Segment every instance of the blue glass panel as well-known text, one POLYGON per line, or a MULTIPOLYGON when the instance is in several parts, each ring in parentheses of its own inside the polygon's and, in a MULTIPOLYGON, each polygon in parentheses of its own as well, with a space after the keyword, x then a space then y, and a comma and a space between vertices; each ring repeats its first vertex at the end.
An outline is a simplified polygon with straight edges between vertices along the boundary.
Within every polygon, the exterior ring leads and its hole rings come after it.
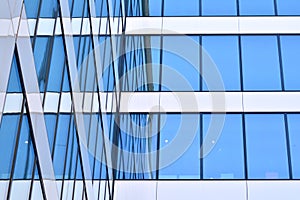
POLYGON ((168 0, 164 0, 164 16, 199 16, 199 0, 190 0, 180 1, 168 0))
POLYGON ((55 39, 54 40, 52 54, 51 61, 48 78, 47 91, 56 92, 60 92, 61 85, 62 79, 63 69, 65 65, 65 56, 63 40, 61 36, 57 36, 53 38, 55 39))
MULTIPOLYGON (((203 159, 203 177, 206 179, 241 179, 245 178, 244 169, 244 162, 243 139, 242 116, 238 114, 227 114, 222 132, 212 151, 203 159)), ((211 115, 203 115, 203 138, 207 137, 206 136, 209 125, 211 119, 211 115)))
POLYGON ((107 5, 107 0, 95 0, 95 4, 96 16, 99 17, 103 16, 104 17, 108 16, 107 5))
POLYGON ((162 0, 149 0, 149 16, 161 16, 162 12, 162 0))
POLYGON ((42 1, 38 0, 24 0, 24 7, 25 5, 26 14, 27 18, 37 18, 39 5, 42 1))
POLYGON ((87 1, 83 0, 74 0, 74 2, 70 10, 71 10, 72 15, 70 16, 75 17, 88 17, 88 10, 87 1))
POLYGON ((242 36, 241 44, 242 46, 242 61, 244 84, 244 90, 281 90, 281 83, 279 61, 277 40, 276 36, 242 36))
POLYGON ((56 0, 43 0, 42 3, 40 15, 40 17, 46 18, 57 17, 58 15, 59 10, 58 9, 58 5, 56 0))
POLYGON ((54 153, 53 162, 56 178, 60 178, 59 179, 63 177, 64 163, 66 152, 67 138, 69 130, 70 120, 70 115, 60 115, 59 118, 57 131, 56 136, 55 146, 54 153))
MULTIPOLYGON (((183 42, 186 38, 179 36, 164 36, 164 44, 168 43, 168 49, 163 51, 163 60, 162 79, 162 83, 163 89, 161 90, 168 91, 189 91, 193 90, 195 91, 199 91, 200 79, 199 67, 200 66, 193 66, 193 64, 186 60, 187 59, 177 53, 179 52, 175 50, 180 46, 181 50, 183 51, 180 45, 184 45, 183 42), (172 53, 173 47, 176 53, 172 53), (176 71, 171 71, 167 68, 170 68, 176 71), (174 46, 170 46, 173 42, 174 46)), ((183 50, 189 51, 190 54, 199 57, 200 52, 200 48, 198 49, 193 49, 186 46, 183 50)), ((195 40, 195 42, 199 43, 199 37, 193 36, 191 39, 195 40)))
POLYGON ((237 15, 237 13, 236 0, 225 0, 227 1, 221 0, 202 0, 202 15, 216 15, 214 16, 223 15, 237 15))
POLYGON ((289 178, 288 165, 287 155, 286 138, 285 128, 283 115, 277 114, 249 114, 245 115, 246 135, 248 167, 248 177, 251 179, 284 179, 289 178))
POLYGON ((300 15, 300 1, 298 0, 277 0, 277 6, 278 14, 281 15, 300 15))
POLYGON ((280 37, 281 41, 282 62, 283 67, 283 71, 285 88, 287 90, 299 90, 300 88, 300 77, 299 79, 300 73, 300 55, 299 57, 300 49, 300 37, 298 36, 282 36, 280 37))
POLYGON ((14 175, 14 179, 31 179, 34 162, 35 154, 34 155, 33 143, 30 136, 30 132, 28 120, 27 116, 23 116, 22 126, 21 129, 18 147, 14 175))
POLYGON ((8 179, 10 176, 11 167, 13 155, 14 151, 16 134, 18 129, 19 117, 19 115, 3 115, 1 124, 0 129, 0 150, 1 154, 0 159, 0 179, 8 179))
POLYGON ((46 114, 44 115, 45 119, 46 127, 48 135, 48 139, 50 148, 51 153, 53 149, 54 136, 56 124, 57 116, 56 114, 46 114))
MULTIPOLYGON (((238 37, 234 36, 202 36, 202 45, 207 54, 209 55, 216 65, 224 82, 225 90, 240 90, 240 71, 238 43, 238 37)), ((209 70, 209 66, 206 66, 204 61, 202 68, 204 75, 206 70, 209 70)), ((207 91, 207 87, 203 83, 204 87, 203 90, 207 91)))
MULTIPOLYGON (((194 139, 189 147, 176 161, 172 163, 168 166, 159 170, 159 179, 200 179, 200 158, 199 160, 200 152, 200 132, 198 127, 195 138, 194 139)), ((177 134, 184 134, 180 130, 184 132, 193 131, 188 127, 184 127, 184 131, 180 129, 183 116, 187 120, 193 121, 197 116, 190 114, 184 115, 172 114, 167 115, 162 115, 161 120, 160 145, 160 150, 172 144, 173 140, 179 135, 177 134)), ((164 160, 166 155, 160 154, 160 164, 164 160)))
POLYGON ((45 85, 46 83, 45 82, 47 78, 47 71, 48 63, 50 62, 51 54, 51 42, 52 38, 50 37, 37 37, 35 41, 34 52, 34 56, 35 64, 38 80, 39 85, 41 93, 42 92, 44 92, 45 85))
POLYGON ((295 179, 299 179, 300 177, 300 115, 298 114, 292 114, 288 115, 288 124, 289 138, 291 158, 292 167, 293 177, 295 179))
POLYGON ((240 8, 239 6, 240 11, 240 15, 273 15, 275 14, 274 9, 274 0, 239 0, 239 2, 240 8))
POLYGON ((20 80, 21 78, 19 74, 18 69, 16 57, 16 55, 14 55, 11 67, 10 76, 9 76, 7 92, 22 92, 21 82, 20 80))

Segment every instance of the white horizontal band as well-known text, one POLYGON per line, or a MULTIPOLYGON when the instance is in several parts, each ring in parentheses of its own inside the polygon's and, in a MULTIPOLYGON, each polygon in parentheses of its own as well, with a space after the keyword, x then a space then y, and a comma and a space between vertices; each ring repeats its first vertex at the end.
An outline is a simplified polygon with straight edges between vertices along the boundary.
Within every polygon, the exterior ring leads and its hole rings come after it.
MULTIPOLYGON (((144 35, 163 34, 171 35, 178 34, 300 34, 300 17, 296 16, 256 16, 254 17, 127 17, 126 20, 125 34, 130 35, 135 35, 140 34, 144 35)), ((61 30, 60 19, 48 18, 40 18, 38 22, 37 31, 37 36, 43 36, 60 35, 62 34, 61 30), (54 26, 56 27, 54 32, 54 26)), ((72 27, 65 27, 65 34, 70 35, 90 35, 91 31, 89 18, 72 18, 71 23, 72 27)), ((108 18, 91 18, 93 30, 93 35, 109 35, 108 18)), ((12 35, 10 24, 8 19, 0 19, 0 27, 4 27, 0 29, 0 36, 12 35)), ((122 23, 120 23, 121 18, 113 18, 111 26, 111 33, 117 35, 122 34, 122 23)), ((21 19, 22 23, 28 23, 30 36, 34 36, 36 25, 36 19, 21 19)), ((27 32, 22 31, 22 27, 19 31, 19 36, 26 36, 27 32)), ((18 18, 14 18, 13 21, 18 21, 18 18)), ((61 20, 69 20, 68 18, 64 18, 61 20)))
MULTIPOLYGON (((122 113, 188 113, 215 112, 229 112, 238 113, 243 112, 247 113, 252 112, 300 112, 300 92, 224 92, 225 99, 224 106, 213 105, 213 92, 122 92, 121 95, 119 111, 122 113), (190 101, 194 99, 196 101, 190 101)), ((59 103, 60 93, 48 92, 47 91, 45 100, 44 109, 45 113, 71 113, 71 94, 67 92, 61 94, 60 106, 59 103)), ((99 112, 99 106, 97 93, 80 93, 75 95, 84 102, 82 112, 87 113, 95 113, 99 112)), ((21 111, 23 95, 20 93, 7 93, 4 109, 4 113, 20 113, 21 111)), ((114 97, 114 93, 110 93, 100 92, 101 109, 103 113, 112 113, 116 112, 116 108, 114 97)), ((42 99, 44 94, 41 94, 42 99)))
MULTIPOLYGON (((118 200, 127 199, 137 200, 142 199, 149 200, 156 199, 160 200, 169 199, 205 199, 209 200, 220 199, 243 200, 263 200, 267 199, 278 200, 286 199, 293 200, 298 200, 300 193, 300 180, 226 180, 205 180, 207 181, 195 180, 188 181, 180 180, 160 180, 162 181, 148 180, 144 181, 140 180, 115 180, 115 186, 114 199, 118 200)), ((65 180, 63 186, 62 199, 72 199, 74 189, 74 197, 81 197, 83 189, 83 181, 79 180, 65 180)), ((30 189, 31 181, 29 180, 15 180, 12 184, 11 199, 18 199, 21 195, 24 199, 28 198, 30 189)), ((96 197, 100 194, 100 199, 104 199, 105 195, 108 199, 107 184, 103 181, 93 180, 93 190, 96 197)), ((42 199, 42 191, 38 181, 33 181, 32 199, 42 199)), ((0 199, 5 199, 9 181, 0 181, 0 199)), ((55 181, 60 192, 62 185, 62 181, 55 181)))

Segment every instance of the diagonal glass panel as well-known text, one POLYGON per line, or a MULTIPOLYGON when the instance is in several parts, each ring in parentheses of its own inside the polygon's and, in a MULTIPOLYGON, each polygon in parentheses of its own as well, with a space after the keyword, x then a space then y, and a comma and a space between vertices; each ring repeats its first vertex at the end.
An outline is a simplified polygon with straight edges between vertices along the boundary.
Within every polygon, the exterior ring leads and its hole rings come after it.
POLYGON ((12 64, 10 73, 8 85, 7 92, 15 93, 16 92, 22 92, 22 89, 20 79, 19 73, 17 65, 16 52, 14 55, 12 64))
POLYGON ((22 119, 22 125, 20 131, 19 141, 18 146, 16 161, 14 172, 13 179, 31 179, 34 162, 35 155, 33 147, 33 143, 30 132, 31 132, 29 125, 28 118, 25 114, 22 119))
POLYGON ((12 115, 3 115, 2 120, 2 122, 0 126, 0 153, 1 151, 0 161, 1 165, 0 166, 0 179, 9 179, 11 171, 12 162, 15 144, 16 136, 17 134, 20 117, 19 115, 14 114, 12 115))

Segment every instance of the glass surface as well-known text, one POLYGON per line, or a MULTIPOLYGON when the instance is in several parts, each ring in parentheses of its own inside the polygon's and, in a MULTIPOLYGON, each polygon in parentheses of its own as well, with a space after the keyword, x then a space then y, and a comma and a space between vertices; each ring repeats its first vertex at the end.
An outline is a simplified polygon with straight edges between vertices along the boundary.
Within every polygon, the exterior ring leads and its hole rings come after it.
POLYGON ((28 118, 27 116, 23 116, 22 124, 19 141, 16 160, 16 161, 13 179, 31 179, 35 156, 35 155, 33 147, 33 142, 30 136, 30 131, 29 127, 28 118))
POLYGON ((108 16, 107 5, 107 0, 95 0, 95 4, 93 5, 95 5, 96 17, 100 17, 102 16, 104 17, 108 16))
MULTIPOLYGON (((198 127, 195 137, 188 149, 174 162, 168 166, 164 168, 159 170, 159 179, 199 179, 200 177, 200 132, 198 127)), ((183 117, 189 120, 193 120, 197 116, 190 114, 183 115, 173 114, 166 115, 161 115, 161 121, 160 144, 160 149, 172 145, 173 140, 179 135, 183 133, 179 131, 182 124, 182 117, 183 117)), ((160 154, 160 164, 164 160, 166 155, 160 154)), ((181 131, 186 132, 191 131, 189 127, 185 127, 181 131)))
POLYGON ((64 48, 63 39, 61 36, 57 36, 55 37, 54 38, 53 48, 52 52, 51 63, 50 65, 47 85, 47 91, 56 92, 60 92, 61 88, 61 84, 62 80, 63 70, 65 66, 65 55, 64 48))
POLYGON ((162 12, 162 0, 149 0, 149 16, 161 16, 162 12))
MULTIPOLYGON (((59 9, 58 4, 56 0, 45 0, 41 1, 42 3, 40 14, 40 17, 45 18, 50 18, 57 17, 59 12, 59 9)), ((33 2, 30 3, 33 4, 33 2)))
MULTIPOLYGON (((245 178, 244 171, 244 161, 243 138, 242 115, 238 114, 227 114, 225 120, 224 126, 220 136, 216 144, 212 150, 203 160, 203 179, 241 179, 245 178)), ((205 138, 207 133, 208 127, 211 119, 211 115, 203 115, 203 138, 205 138)))
POLYGON ((281 15, 300 15, 300 1, 298 0, 276 0, 277 2, 277 6, 278 14, 281 15))
POLYGON ((300 77, 299 79, 300 73, 300 55, 299 57, 300 49, 300 37, 298 36, 280 36, 281 46, 282 59, 283 71, 284 78, 285 90, 300 90, 300 77))
POLYGON ((24 0, 24 5, 26 13, 27 18, 37 18, 38 11, 39 5, 42 1, 38 0, 24 0))
MULTIPOLYGON (((236 36, 202 36, 202 45, 205 51, 205 53, 209 55, 216 65, 218 69, 223 80, 224 85, 226 91, 231 90, 240 90, 240 69, 239 58, 238 37, 236 36)), ((201 67, 205 75, 205 70, 209 70, 209 66, 206 66, 204 61, 201 67)), ((203 87, 204 92, 208 90, 204 82, 206 82, 202 78, 204 89, 203 87)))
POLYGON ((275 14, 274 9, 274 0, 239 0, 239 5, 240 15, 273 15, 275 14))
POLYGON ((87 1, 83 0, 73 0, 73 2, 72 6, 68 6, 70 7, 70 12, 72 17, 88 17, 88 8, 87 1))
POLYGON ((183 1, 177 0, 178 1, 170 0, 164 0, 164 16, 199 16, 199 0, 187 0, 183 1))
POLYGON ((248 179, 285 179, 289 178, 288 165, 287 153, 286 140, 286 136, 284 123, 284 119, 283 115, 279 114, 246 114, 245 117, 245 123, 246 137, 247 149, 248 179))
POLYGON ((14 92, 22 92, 21 82, 21 78, 19 74, 17 63, 16 57, 16 53, 13 58, 13 59, 11 67, 10 76, 9 76, 7 92, 13 93, 14 92))
POLYGON ((59 115, 58 126, 56 136, 55 146, 54 153, 53 162, 55 174, 56 178, 60 179, 63 177, 64 163, 66 155, 66 149, 70 123, 70 115, 59 115))
POLYGON ((244 89, 253 91, 260 90, 282 90, 281 85, 280 72, 279 61, 277 40, 276 36, 242 36, 241 40, 242 50, 242 63, 243 73, 244 89))
POLYGON ((0 179, 9 179, 10 175, 11 168, 13 156, 15 145, 15 141, 17 133, 20 115, 3 115, 2 118, 0 129, 0 150, 1 154, 0 159, 0 179))
POLYGON ((238 15, 237 14, 236 0, 202 0, 202 15, 205 16, 210 16, 208 15, 215 16, 234 15, 238 15))
POLYGON ((188 47, 185 43, 187 37, 177 36, 164 36, 164 48, 167 47, 162 53, 163 59, 162 63, 164 67, 163 66, 162 73, 162 86, 164 91, 200 91, 199 85, 200 82, 199 63, 200 47, 196 43, 199 43, 199 37, 195 36, 191 37, 190 36, 191 40, 195 40, 195 44, 192 48, 188 47), (194 55, 197 61, 197 66, 193 66, 193 63, 191 63, 182 56, 181 51, 187 51, 190 55, 194 55), (195 46, 198 49, 194 49, 195 46), (180 51, 177 50, 180 49, 180 51))
POLYGON ((288 122, 289 140, 290 146, 291 160, 293 176, 294 179, 299 179, 300 177, 300 115, 298 114, 289 114, 287 120, 288 118, 288 122))

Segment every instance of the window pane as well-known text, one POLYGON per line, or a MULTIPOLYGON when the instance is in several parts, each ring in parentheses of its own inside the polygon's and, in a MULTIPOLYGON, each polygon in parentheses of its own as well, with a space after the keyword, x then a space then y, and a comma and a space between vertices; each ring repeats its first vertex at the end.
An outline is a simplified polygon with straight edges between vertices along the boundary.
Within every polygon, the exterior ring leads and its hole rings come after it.
MULTIPOLYGON (((183 155, 174 162, 168 166, 164 168, 159 170, 159 179, 200 179, 200 162, 199 158, 200 154, 200 134, 199 129, 197 126, 196 135, 192 143, 189 147, 183 154, 183 155)), ((186 120, 193 121, 199 119, 197 115, 185 115, 171 114, 167 115, 161 115, 161 123, 160 142, 160 150, 167 146, 172 145, 172 143, 176 138, 180 134, 185 134, 189 131, 196 131, 189 127, 185 125, 183 129, 179 129, 182 125, 183 119, 186 120)), ((168 155, 160 154, 160 165, 163 159, 168 155)))
POLYGON ((17 133, 19 121, 19 115, 3 115, 1 124, 0 129, 0 150, 1 154, 0 159, 0 179, 8 179, 10 175, 12 161, 15 144, 16 133, 17 133))
MULTIPOLYGON (((205 179, 244 179, 244 164, 243 137, 242 120, 242 116, 237 114, 230 114, 225 116, 226 117, 223 129, 219 139, 213 149, 203 160, 203 175, 205 179)), ((203 115, 203 138, 205 138, 208 127, 209 127, 211 115, 203 115)))
POLYGON ((277 39, 276 36, 242 36, 242 57, 244 85, 244 90, 281 90, 281 84, 279 63, 277 39))
POLYGON ((274 15, 274 0, 239 0, 240 10, 240 14, 243 15, 274 15))
MULTIPOLYGON (((224 83, 225 90, 240 90, 240 69, 239 60, 238 41, 238 37, 234 36, 203 36, 202 41, 203 48, 207 51, 207 53, 212 59, 215 63, 219 71, 224 83)), ((209 70, 207 65, 206 67, 205 61, 202 66, 203 71, 205 75, 205 70, 209 70)), ((204 87, 203 90, 208 91, 207 87, 203 83, 204 87)))
POLYGON ((236 0, 225 0, 227 1, 221 0, 202 0, 202 15, 237 15, 236 0))
POLYGON ((289 178, 288 172, 288 168, 287 153, 285 132, 284 121, 283 115, 275 114, 249 114, 245 115, 246 123, 245 122, 246 128, 247 157, 248 161, 248 175, 249 179, 282 179, 289 178))
POLYGON ((31 179, 32 175, 32 170, 33 170, 35 154, 34 153, 33 144, 32 140, 30 136, 30 131, 27 116, 23 116, 22 126, 21 129, 18 148, 17 153, 15 168, 14 173, 14 179, 31 179))
POLYGON ((294 179, 299 179, 300 177, 300 115, 298 114, 290 114, 292 115, 288 115, 288 125, 290 145, 291 155, 292 168, 293 176, 294 179))
POLYGON ((149 15, 152 16, 161 16, 162 10, 161 12, 162 6, 162 0, 149 0, 149 15))
POLYGON ((170 0, 164 0, 164 16, 198 16, 199 14, 199 0, 188 0, 182 1, 176 0, 178 1, 170 0))
POLYGON ((298 0, 277 0, 277 6, 278 14, 281 15, 300 15, 300 1, 298 0))
POLYGON ((180 91, 191 91, 195 90, 199 91, 200 75, 199 71, 197 70, 199 67, 199 41, 197 36, 192 37, 180 36, 165 36, 164 39, 163 63, 162 78, 162 82, 163 90, 180 91), (184 51, 190 55, 194 56, 195 60, 188 60, 180 53, 184 51), (186 42, 190 43, 187 46, 186 42), (172 70, 167 69, 171 68, 172 70), (192 63, 189 62, 196 62, 192 63))
POLYGON ((284 77, 285 89, 288 90, 299 90, 300 88, 300 77, 299 79, 300 73, 300 56, 299 58, 300 52, 300 37, 298 36, 281 36, 281 44, 282 60, 284 77))

